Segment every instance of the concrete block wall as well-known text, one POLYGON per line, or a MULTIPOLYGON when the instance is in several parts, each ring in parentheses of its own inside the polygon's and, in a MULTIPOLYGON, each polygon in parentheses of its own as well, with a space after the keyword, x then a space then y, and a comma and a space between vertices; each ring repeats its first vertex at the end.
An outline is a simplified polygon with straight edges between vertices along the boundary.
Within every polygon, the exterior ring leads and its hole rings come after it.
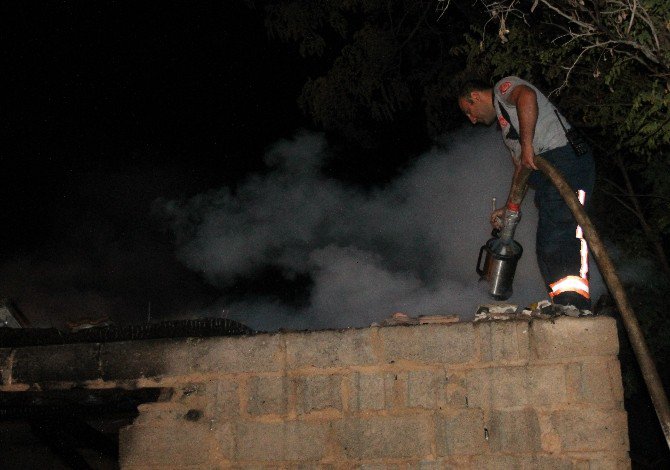
MULTIPOLYGON (((401 326, 335 331, 278 333, 238 337, 80 345, 59 361, 76 356, 91 368, 83 385, 89 387, 162 387, 169 390, 162 401, 141 405, 139 418, 120 433, 121 467, 128 469, 163 468, 229 468, 498 469, 630 469, 627 431, 615 320, 608 318, 559 318, 553 321, 509 321, 401 326)), ((44 366, 25 365, 31 354, 18 349, 8 354, 2 374, 4 389, 27 387, 46 374, 41 387, 74 385, 82 373, 67 368, 43 370, 44 366)), ((41 347, 40 355, 57 356, 65 346, 41 347)))
POLYGON ((624 410, 615 321, 608 318, 576 319, 564 317, 554 321, 516 321, 385 327, 355 330, 276 334, 208 341, 188 354, 172 349, 166 352, 171 363, 159 379, 174 387, 175 393, 169 401, 144 405, 137 423, 121 431, 121 461, 123 468, 168 467, 249 468, 351 468, 380 469, 504 468, 609 469, 629 468, 626 414, 624 410))

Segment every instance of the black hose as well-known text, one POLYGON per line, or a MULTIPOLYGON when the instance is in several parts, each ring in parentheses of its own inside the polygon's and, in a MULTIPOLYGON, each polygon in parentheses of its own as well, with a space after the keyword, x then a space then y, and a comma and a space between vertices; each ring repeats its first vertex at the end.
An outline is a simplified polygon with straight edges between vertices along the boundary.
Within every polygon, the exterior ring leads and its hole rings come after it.
POLYGON ((577 222, 582 228, 583 233, 603 277, 616 303, 649 392, 669 448, 670 448, 670 407, 657 369, 635 314, 613 264, 594 226, 586 214, 575 193, 559 171, 544 158, 536 155, 535 162, 537 166, 552 182, 556 187, 573 214, 577 222))

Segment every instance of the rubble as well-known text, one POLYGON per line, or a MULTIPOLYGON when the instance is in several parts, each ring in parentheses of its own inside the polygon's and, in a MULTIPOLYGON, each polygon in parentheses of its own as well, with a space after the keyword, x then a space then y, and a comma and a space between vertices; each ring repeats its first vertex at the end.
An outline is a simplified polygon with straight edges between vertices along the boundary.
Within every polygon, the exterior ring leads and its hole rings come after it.
POLYGON ((517 305, 500 302, 489 304, 480 305, 475 313, 474 322, 483 321, 537 318, 542 319, 550 319, 559 316, 581 317, 594 315, 592 311, 588 310, 580 310, 572 305, 563 305, 553 304, 547 300, 542 300, 520 310, 517 305))
POLYGON ((497 303, 486 304, 479 306, 475 314, 474 320, 475 322, 485 320, 508 320, 514 316, 515 318, 518 307, 518 305, 501 302, 495 302, 497 303))
MULTIPOLYGON (((461 318, 457 315, 421 315, 417 317, 413 317, 401 312, 396 312, 391 317, 384 319, 381 323, 382 326, 404 325, 429 324, 443 324, 459 322, 461 318)), ((372 326, 377 326, 379 325, 373 322, 372 326)))
POLYGON ((460 317, 457 315, 423 315, 418 317, 419 321, 419 324, 438 324, 455 323, 460 321, 460 317))
MULTIPOLYGON (((590 310, 580 310, 571 305, 561 305, 553 304, 548 300, 541 300, 521 309, 518 305, 501 301, 480 305, 476 310, 473 321, 503 321, 535 318, 542 319, 551 319, 559 316, 582 317, 595 315, 590 310)), ((372 323, 371 326, 383 326, 429 324, 446 324, 459 322, 461 318, 457 315, 422 315, 414 317, 402 312, 397 312, 378 323, 372 323)))

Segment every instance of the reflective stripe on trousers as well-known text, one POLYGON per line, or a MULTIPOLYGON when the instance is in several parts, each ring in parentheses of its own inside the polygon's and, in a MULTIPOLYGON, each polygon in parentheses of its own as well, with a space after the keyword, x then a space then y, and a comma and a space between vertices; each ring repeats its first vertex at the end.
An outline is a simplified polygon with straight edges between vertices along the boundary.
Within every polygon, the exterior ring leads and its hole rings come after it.
MULTIPOLYGON (((550 289, 549 295, 552 298, 565 292, 574 292, 590 300, 590 294, 588 276, 588 247, 586 241, 583 237, 583 232, 581 226, 577 225, 575 237, 580 240, 580 265, 579 276, 569 275, 549 285, 550 289)), ((581 189, 577 191, 578 201, 584 206, 585 202, 585 191, 581 189)))

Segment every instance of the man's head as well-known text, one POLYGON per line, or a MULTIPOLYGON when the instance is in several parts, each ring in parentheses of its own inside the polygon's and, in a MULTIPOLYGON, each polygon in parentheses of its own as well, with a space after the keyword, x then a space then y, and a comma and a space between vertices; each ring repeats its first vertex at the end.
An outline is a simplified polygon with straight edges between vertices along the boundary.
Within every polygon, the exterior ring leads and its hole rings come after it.
POLYGON ((469 120, 474 124, 481 123, 488 126, 496 121, 496 114, 493 102, 493 92, 491 87, 480 81, 473 80, 465 83, 461 88, 458 97, 458 103, 460 108, 469 120))

